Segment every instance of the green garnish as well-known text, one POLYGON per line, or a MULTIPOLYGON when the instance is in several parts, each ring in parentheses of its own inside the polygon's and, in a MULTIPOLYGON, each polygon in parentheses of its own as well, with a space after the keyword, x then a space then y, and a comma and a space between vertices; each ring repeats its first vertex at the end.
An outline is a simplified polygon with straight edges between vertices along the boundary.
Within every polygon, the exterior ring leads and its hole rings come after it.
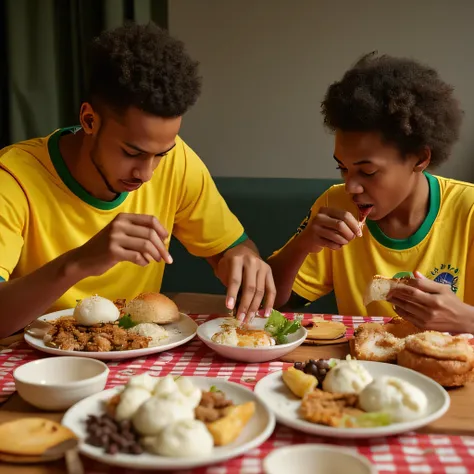
POLYGON ((382 412, 374 412, 372 413, 365 413, 358 416, 351 416, 347 415, 342 418, 340 424, 341 427, 350 428, 367 428, 383 426, 389 426, 392 422, 390 415, 386 413, 382 412))
POLYGON ((210 387, 209 392, 213 393, 215 392, 219 392, 224 393, 221 390, 217 389, 217 387, 213 385, 213 386, 210 387))
POLYGON ((301 323, 302 317, 298 316, 293 320, 287 319, 283 314, 276 310, 272 310, 272 311, 266 324, 265 325, 265 329, 275 340, 278 345, 282 344, 286 344, 288 340, 287 336, 297 331, 301 327, 301 323))
POLYGON ((137 325, 139 323, 134 322, 131 318, 130 314, 126 314, 119 319, 118 326, 124 329, 128 329, 133 327, 137 325))

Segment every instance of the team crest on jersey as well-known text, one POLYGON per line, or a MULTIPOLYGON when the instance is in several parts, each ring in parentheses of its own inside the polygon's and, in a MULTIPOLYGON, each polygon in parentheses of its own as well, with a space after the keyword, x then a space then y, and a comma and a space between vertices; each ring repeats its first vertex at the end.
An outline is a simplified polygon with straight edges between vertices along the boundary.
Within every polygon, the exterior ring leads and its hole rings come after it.
POLYGON ((395 274, 392 278, 395 279, 406 278, 406 277, 410 278, 414 278, 414 274, 411 272, 403 271, 395 274))
POLYGON ((309 212, 303 221, 301 223, 296 232, 296 235, 300 234, 307 226, 309 222, 311 215, 311 208, 309 212))
POLYGON ((442 264, 438 267, 436 267, 426 276, 436 282, 450 285, 452 291, 455 293, 458 291, 458 286, 459 268, 453 265, 449 264, 442 264))
MULTIPOLYGON (((455 293, 458 291, 458 281, 459 269, 451 264, 443 264, 438 267, 436 267, 426 275, 428 278, 436 282, 450 285, 452 291, 455 293)), ((414 278, 414 273, 406 271, 402 271, 394 275, 393 278, 400 278, 407 277, 414 278)))

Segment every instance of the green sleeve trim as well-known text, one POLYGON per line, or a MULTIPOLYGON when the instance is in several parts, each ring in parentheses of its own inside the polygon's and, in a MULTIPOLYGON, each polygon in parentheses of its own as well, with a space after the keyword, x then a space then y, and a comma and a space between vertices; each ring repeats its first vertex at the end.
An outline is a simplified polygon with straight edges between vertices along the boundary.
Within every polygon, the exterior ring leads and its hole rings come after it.
POLYGON ((228 250, 237 246, 238 245, 239 245, 245 241, 248 240, 248 237, 246 233, 244 232, 234 243, 230 245, 227 249, 228 250))
POLYGON ((6 280, 2 277, 0 275, 0 282, 5 282, 6 280))

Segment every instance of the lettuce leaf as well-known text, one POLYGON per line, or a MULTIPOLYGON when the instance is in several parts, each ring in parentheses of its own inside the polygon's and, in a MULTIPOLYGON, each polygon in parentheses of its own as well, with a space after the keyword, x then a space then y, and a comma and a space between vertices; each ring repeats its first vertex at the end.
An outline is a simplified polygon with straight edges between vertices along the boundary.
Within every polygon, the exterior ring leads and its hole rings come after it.
POLYGON ((124 329, 129 329, 135 326, 140 323, 138 323, 134 322, 131 318, 130 314, 126 314, 119 319, 118 326, 124 329))
POLYGON ((288 340, 287 336, 297 331, 301 326, 301 321, 302 317, 297 317, 293 320, 289 320, 281 313, 273 309, 265 325, 265 329, 275 340, 278 345, 282 344, 286 344, 288 340))
POLYGON ((216 387, 216 385, 215 387, 214 385, 210 387, 209 392, 214 393, 220 393, 224 394, 224 392, 216 387))

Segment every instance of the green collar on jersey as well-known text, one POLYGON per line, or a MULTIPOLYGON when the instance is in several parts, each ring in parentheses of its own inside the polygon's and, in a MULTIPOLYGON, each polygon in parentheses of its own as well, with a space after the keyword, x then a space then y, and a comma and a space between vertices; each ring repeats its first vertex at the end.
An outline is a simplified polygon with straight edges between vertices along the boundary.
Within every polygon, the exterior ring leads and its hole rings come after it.
POLYGON ((128 194, 126 192, 118 194, 114 200, 110 201, 103 201, 93 196, 81 186, 81 184, 73 177, 65 163, 59 148, 59 140, 61 136, 70 133, 76 133, 81 127, 70 127, 57 130, 48 140, 48 148, 51 160, 58 175, 71 192, 86 203, 100 210, 111 210, 116 208, 124 202, 128 194))
POLYGON ((435 221, 439 211, 441 198, 440 187, 438 179, 425 171, 425 175, 428 181, 429 187, 429 210, 423 222, 417 231, 412 235, 405 239, 393 239, 384 234, 376 222, 367 219, 366 224, 372 236, 381 244, 389 249, 398 250, 407 250, 416 246, 426 237, 435 221))

